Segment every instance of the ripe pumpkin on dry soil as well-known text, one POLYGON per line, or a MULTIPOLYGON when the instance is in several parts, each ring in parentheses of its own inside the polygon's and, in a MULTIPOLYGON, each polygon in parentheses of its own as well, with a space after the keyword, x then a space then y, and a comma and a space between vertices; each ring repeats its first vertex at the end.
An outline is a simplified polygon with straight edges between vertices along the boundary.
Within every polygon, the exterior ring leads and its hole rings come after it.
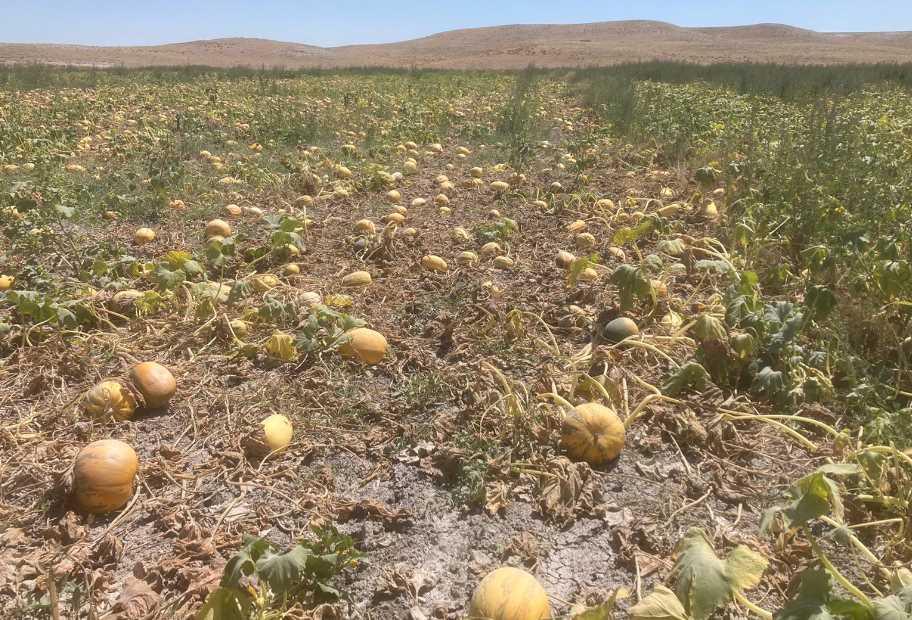
POLYGON ((551 618, 551 612, 547 594, 535 577, 523 570, 511 567, 502 567, 486 575, 478 585, 471 600, 468 617, 472 619, 499 620, 547 620, 551 618))
POLYGON ((119 421, 131 418, 136 409, 136 403, 135 399, 128 389, 116 381, 107 380, 98 384, 85 393, 82 406, 89 415, 101 418, 110 416, 119 421))
POLYGON ((133 384, 143 397, 145 406, 152 409, 164 407, 170 400, 176 390, 176 380, 170 371, 162 365, 155 362, 142 362, 130 369, 130 378, 133 384))
POLYGON ((347 332, 348 340, 341 346, 339 350, 342 355, 346 357, 354 357, 367 364, 376 364, 380 362, 385 355, 387 347, 387 342, 385 337, 380 333, 370 329, 364 328, 356 328, 347 332))
POLYGON ((579 405, 566 414, 561 431, 561 446, 573 460, 586 462, 594 466, 605 464, 617 458, 625 444, 625 428, 623 423, 613 410, 598 403, 591 402, 579 405))
POLYGON ((274 451, 282 450, 290 444, 293 436, 293 428, 291 422, 286 416, 279 414, 272 414, 263 420, 242 442, 247 453, 256 456, 265 456, 274 451))
POLYGON ((88 513, 101 514, 116 510, 124 506, 133 494, 135 477, 139 467, 137 455, 131 446, 118 440, 107 439, 94 442, 82 448, 76 458, 74 469, 74 497, 80 509, 88 513))

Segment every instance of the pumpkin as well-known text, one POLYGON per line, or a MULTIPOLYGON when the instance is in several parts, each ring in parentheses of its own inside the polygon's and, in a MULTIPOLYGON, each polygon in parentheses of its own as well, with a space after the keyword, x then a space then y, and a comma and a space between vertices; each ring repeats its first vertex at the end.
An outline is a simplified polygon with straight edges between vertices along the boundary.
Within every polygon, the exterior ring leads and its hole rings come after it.
POLYGON ((241 207, 235 204, 229 204, 224 208, 229 217, 237 217, 241 216, 242 212, 241 207))
POLYGON ((135 477, 139 467, 137 455, 131 446, 121 441, 109 439, 92 442, 81 449, 75 460, 73 489, 76 502, 81 510, 95 514, 102 514, 116 510, 124 506, 133 494, 135 477))
POLYGON ((383 217, 383 220, 387 223, 393 223, 399 225, 403 224, 405 221, 405 216, 401 213, 397 212, 393 212, 383 217))
POLYGON ((434 255, 426 255, 421 260, 422 267, 426 270, 436 272, 445 272, 448 270, 448 266, 445 260, 438 256, 434 255))
POLYGON ((469 610, 469 618, 481 620, 547 620, 551 618, 551 612, 547 594, 535 577, 523 570, 511 567, 501 567, 487 574, 478 585, 471 600, 469 610))
POLYGON ((301 273, 300 266, 296 263, 289 263, 283 266, 283 272, 286 276, 297 275, 301 273))
POLYGON ((578 274, 577 278, 578 282, 591 283, 598 281, 599 277, 598 272, 594 269, 590 267, 586 267, 578 274))
POLYGON ((469 265, 479 262, 479 257, 475 252, 469 251, 464 251, 459 254, 457 260, 462 264, 469 265))
POLYGON ((355 271, 343 277, 342 281, 342 285, 348 287, 357 287, 370 285, 372 281, 371 275, 366 271, 355 271))
POLYGON ((386 199, 390 204, 397 205, 401 203, 402 198, 401 193, 397 190, 390 190, 386 195, 386 199))
POLYGON ((598 403, 586 403, 577 406, 567 414, 564 420, 561 433, 561 446, 572 459, 585 461, 594 467, 616 459, 625 445, 625 428, 623 423, 613 410, 598 403))
POLYGON ((579 233, 585 231, 587 227, 587 223, 582 220, 577 220, 566 226, 566 231, 573 233, 579 233))
POLYGON ((420 197, 413 199, 410 204, 412 205, 410 206, 414 208, 419 208, 424 206, 427 204, 427 200, 425 198, 420 197))
POLYGON ((361 219, 356 222, 354 226, 356 232, 363 234, 375 234, 376 230, 376 226, 371 220, 365 219, 361 219))
POLYGON ((5 291, 11 289, 16 279, 12 276, 6 275, 0 275, 0 291, 5 291))
POLYGON ((584 249, 592 248, 596 243, 595 236, 587 232, 583 232, 576 235, 575 239, 575 243, 579 248, 584 249))
POLYGON ((445 194, 441 193, 435 197, 434 201, 437 206, 440 207, 448 205, 450 202, 449 198, 445 194))
POLYGON ((122 312, 128 312, 132 310, 135 302, 144 297, 144 293, 134 289, 127 289, 114 294, 111 300, 111 305, 116 309, 122 312))
POLYGON ((493 256, 498 255, 503 251, 501 247, 497 242, 492 241, 484 244, 480 249, 480 254, 484 257, 489 257, 493 256))
POLYGON ((505 270, 511 269, 514 265, 513 259, 507 256, 496 256, 493 262, 494 266, 498 269, 505 270))
POLYGON ((483 169, 480 167, 474 167, 469 170, 470 175, 475 178, 481 178, 483 175, 483 169))
POLYGON ((221 219, 213 219, 207 223, 205 231, 207 239, 216 236, 227 237, 231 236, 232 232, 230 225, 225 221, 221 219))
POLYGON ((387 347, 386 338, 378 332, 365 328, 355 328, 346 333, 348 339, 339 349, 341 354, 346 357, 358 359, 367 364, 378 364, 385 355, 387 347))
POLYGON ((83 408, 90 416, 102 418, 112 417, 117 420, 125 420, 131 417, 136 409, 136 401, 131 392, 117 381, 107 380, 98 384, 86 392, 83 398, 83 408))
POLYGON ((251 283, 254 289, 259 292, 265 292, 279 285, 280 283, 279 279, 273 274, 264 273, 255 275, 251 280, 251 283))
POLYGON ((149 408, 160 408, 166 406, 176 391, 176 381, 171 372, 165 367, 155 362, 142 362, 132 367, 129 374, 132 383, 142 396, 145 406, 149 408))
POLYGON ((572 253, 562 250, 557 253, 556 262, 557 266, 564 269, 568 269, 572 265, 576 258, 572 253))
POLYGON ((639 329, 634 321, 626 317, 619 317, 606 324, 602 329, 602 335, 605 340, 611 343, 618 343, 629 337, 635 336, 639 334, 639 329))
POLYGON ((134 243, 137 245, 143 245, 151 242, 155 239, 156 235, 152 229, 143 227, 136 230, 134 234, 134 243))
POLYGON ((262 420, 256 429, 245 438, 242 443, 247 453, 256 456, 265 456, 272 452, 282 450, 289 445, 293 436, 293 426, 286 416, 279 414, 273 414, 262 420))
POLYGON ((510 189, 510 185, 503 181, 495 181, 490 184, 492 190, 497 193, 502 193, 507 191, 510 189))

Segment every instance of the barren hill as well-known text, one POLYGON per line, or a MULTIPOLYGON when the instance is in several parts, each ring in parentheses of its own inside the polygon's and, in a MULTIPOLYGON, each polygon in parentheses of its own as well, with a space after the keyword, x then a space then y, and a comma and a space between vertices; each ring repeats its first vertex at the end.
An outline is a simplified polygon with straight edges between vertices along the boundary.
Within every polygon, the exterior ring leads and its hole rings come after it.
POLYGON ((512 25, 449 31, 418 39, 388 44, 353 45, 329 48, 249 38, 231 38, 153 46, 113 47, 0 43, 0 62, 11 63, 35 62, 105 66, 118 65, 130 66, 199 64, 224 67, 237 66, 280 66, 288 68, 370 66, 513 69, 533 64, 542 67, 564 67, 614 64, 627 61, 674 60, 701 62, 745 61, 793 63, 912 62, 912 33, 822 33, 776 24, 705 28, 687 28, 656 21, 619 21, 572 25, 512 25))

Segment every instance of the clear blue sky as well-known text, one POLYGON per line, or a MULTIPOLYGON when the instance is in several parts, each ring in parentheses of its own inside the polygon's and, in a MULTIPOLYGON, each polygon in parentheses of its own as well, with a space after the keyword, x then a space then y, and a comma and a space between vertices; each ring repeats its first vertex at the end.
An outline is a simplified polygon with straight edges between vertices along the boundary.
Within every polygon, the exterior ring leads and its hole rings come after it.
POLYGON ((353 43, 386 42, 418 37, 449 29, 517 23, 572 23, 624 19, 657 19, 685 26, 735 25, 770 21, 826 31, 912 30, 912 0, 590 0, 511 1, 507 0, 385 1, 324 0, 320 2, 277 0, 0 0, 0 41, 109 45, 152 44, 221 37, 252 36, 327 46, 353 43))

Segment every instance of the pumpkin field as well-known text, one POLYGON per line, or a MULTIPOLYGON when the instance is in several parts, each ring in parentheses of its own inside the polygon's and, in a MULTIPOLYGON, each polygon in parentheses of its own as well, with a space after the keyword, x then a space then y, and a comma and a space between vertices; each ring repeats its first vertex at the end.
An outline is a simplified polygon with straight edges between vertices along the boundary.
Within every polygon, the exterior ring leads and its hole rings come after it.
POLYGON ((912 617, 912 226, 912 102, 908 70, 853 67, 837 85, 838 69, 636 65, 600 70, 500 72, 0 68, 0 618, 131 620, 151 618, 294 619, 697 620, 719 618, 895 620, 912 617))

